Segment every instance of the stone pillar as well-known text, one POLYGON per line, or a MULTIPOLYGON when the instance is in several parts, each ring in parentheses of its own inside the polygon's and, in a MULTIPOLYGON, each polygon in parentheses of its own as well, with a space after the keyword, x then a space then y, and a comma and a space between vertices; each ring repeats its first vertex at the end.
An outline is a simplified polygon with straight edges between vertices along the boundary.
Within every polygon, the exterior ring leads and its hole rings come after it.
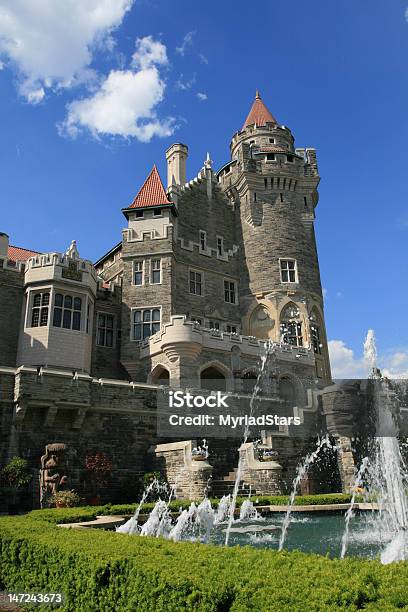
POLYGON ((207 460, 201 461, 196 461, 192 459, 192 449, 196 446, 196 442, 192 440, 157 445, 151 449, 154 453, 154 457, 153 461, 155 469, 159 470, 166 478, 168 482, 175 490, 175 495, 176 499, 200 500, 206 495, 213 469, 207 460))
POLYGON ((351 493, 353 488, 355 479, 355 464, 353 454, 351 448, 351 442, 349 437, 341 436, 336 439, 338 451, 337 456, 339 471, 341 479, 343 493, 351 493))
POLYGON ((259 461, 255 456, 254 447, 253 442, 242 444, 239 450, 242 468, 242 480, 246 485, 250 485, 255 494, 266 495, 277 495, 282 494, 282 468, 280 464, 274 460, 270 461, 259 461))

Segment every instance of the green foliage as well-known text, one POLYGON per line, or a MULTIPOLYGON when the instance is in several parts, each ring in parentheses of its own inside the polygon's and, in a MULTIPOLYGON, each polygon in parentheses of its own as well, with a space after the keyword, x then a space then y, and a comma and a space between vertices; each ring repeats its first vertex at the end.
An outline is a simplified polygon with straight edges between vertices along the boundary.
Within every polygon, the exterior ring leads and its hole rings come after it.
POLYGON ((209 612, 234 612, 279 610, 279 612, 354 610, 383 611, 408 608, 408 562, 382 566, 379 562, 350 558, 338 560, 297 552, 281 552, 243 547, 226 548, 187 542, 175 543, 157 538, 145 538, 97 530, 60 529, 51 521, 39 519, 62 513, 73 522, 82 513, 99 512, 94 508, 76 509, 34 511, 25 517, 0 517, 0 582, 9 590, 38 590, 65 593, 66 600, 62 610, 80 612, 124 612, 136 610, 140 612, 178 612, 182 611, 209 612))
POLYGON ((51 500, 51 504, 56 505, 60 504, 67 508, 78 507, 81 503, 81 497, 73 490, 63 490, 57 492, 52 496, 51 500))
POLYGON ((3 469, 1 474, 3 483, 9 487, 17 490, 23 488, 31 481, 32 477, 28 469, 28 462, 21 457, 15 456, 10 461, 3 469))

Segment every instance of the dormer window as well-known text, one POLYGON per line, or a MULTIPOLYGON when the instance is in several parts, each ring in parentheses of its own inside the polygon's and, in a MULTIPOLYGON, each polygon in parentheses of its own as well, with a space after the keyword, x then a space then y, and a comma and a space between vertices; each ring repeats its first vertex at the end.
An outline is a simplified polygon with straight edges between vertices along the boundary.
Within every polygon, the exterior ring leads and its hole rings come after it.
POLYGON ((269 143, 271 144, 275 144, 275 138, 269 138, 269 143))
POLYGON ((153 215, 156 216, 162 216, 162 210, 159 208, 154 208, 153 211, 153 215))
POLYGON ((292 163, 294 162, 294 156, 289 154, 287 154, 286 157, 287 162, 292 163))
POLYGON ((276 159, 276 155, 273 153, 267 153, 265 159, 265 161, 275 161, 276 159))
POLYGON ((144 216, 144 211, 142 210, 137 210, 135 214, 136 218, 143 218, 144 216))

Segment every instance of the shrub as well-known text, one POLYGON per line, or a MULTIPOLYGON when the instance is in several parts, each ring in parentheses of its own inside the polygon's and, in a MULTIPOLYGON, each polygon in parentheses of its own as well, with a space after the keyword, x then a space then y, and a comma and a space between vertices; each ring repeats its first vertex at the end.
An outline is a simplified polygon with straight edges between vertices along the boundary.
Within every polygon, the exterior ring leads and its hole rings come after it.
POLYGON ((23 488, 32 480, 32 476, 28 470, 28 462, 21 457, 15 456, 10 461, 3 469, 1 474, 2 476, 2 480, 5 485, 15 490, 23 488))
POLYGON ((81 501, 81 497, 73 490, 67 490, 65 491, 59 491, 52 496, 51 500, 51 504, 60 507, 65 507, 70 508, 75 507, 80 505, 81 501))
MULTIPOLYGON (((175 543, 157 538, 130 537, 122 534, 88 529, 63 529, 43 520, 33 520, 34 512, 27 516, 15 518, 7 517, 0 518, 0 582, 9 590, 38 590, 64 593, 66 598, 62 610, 80 612, 138 611, 177 612, 181 611, 210 612, 220 611, 243 612, 247 610, 288 612, 297 610, 320 611, 391 610, 408 607, 408 562, 382 566, 379 562, 350 558, 335 560, 299 552, 281 552, 243 547, 230 548, 186 542, 175 543)), ((66 518, 75 519, 79 510, 88 511, 95 509, 42 510, 44 516, 52 512, 65 512, 66 518)))

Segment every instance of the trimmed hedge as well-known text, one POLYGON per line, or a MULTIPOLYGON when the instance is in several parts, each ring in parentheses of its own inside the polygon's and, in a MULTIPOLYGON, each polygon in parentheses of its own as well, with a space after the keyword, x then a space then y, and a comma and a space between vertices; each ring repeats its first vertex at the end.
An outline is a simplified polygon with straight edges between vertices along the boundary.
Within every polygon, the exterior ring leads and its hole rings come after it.
MULTIPOLYGON (((9 590, 38 590, 64 593, 67 599, 62 610, 80 612, 139 612, 220 611, 243 612, 249 610, 286 612, 293 611, 356 610, 360 609, 384 611, 408 607, 408 562, 382 566, 379 562, 352 558, 337 560, 296 552, 281 552, 243 547, 226 548, 187 542, 175 543, 161 539, 136 537, 98 530, 63 529, 31 515, 0 518, 0 582, 9 590)), ((77 509, 70 509, 72 522, 77 516, 77 509)))
MULTIPOLYGON (((30 512, 28 516, 32 518, 54 523, 64 523, 77 522, 95 519, 97 515, 133 515, 138 504, 132 504, 114 505, 108 504, 103 506, 90 506, 74 508, 67 508, 36 510, 30 512)), ((349 503, 351 499, 351 494, 334 494, 299 496, 295 497, 295 505, 317 505, 338 504, 349 503)), ((289 500, 289 496, 255 496, 251 498, 255 506, 270 505, 283 505, 287 504, 289 500)), ((182 508, 186 508, 191 502, 187 500, 177 500, 170 503, 169 507, 172 512, 177 512, 182 508)), ((155 504, 153 501, 142 505, 141 513, 150 513, 155 504)), ((248 498, 242 497, 237 497, 237 507, 239 508, 243 501, 248 498)), ((212 507, 218 507, 219 499, 211 499, 212 507)), ((361 498, 356 498, 357 502, 361 498)))

